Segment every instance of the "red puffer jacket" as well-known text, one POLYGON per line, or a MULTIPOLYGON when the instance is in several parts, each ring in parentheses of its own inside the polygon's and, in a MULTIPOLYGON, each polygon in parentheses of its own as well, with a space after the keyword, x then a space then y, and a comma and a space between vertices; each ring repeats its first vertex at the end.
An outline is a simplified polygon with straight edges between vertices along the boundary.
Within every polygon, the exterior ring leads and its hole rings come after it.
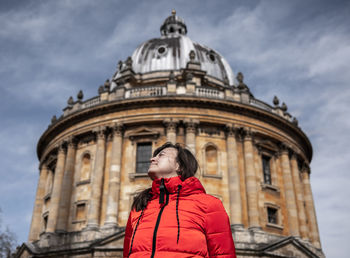
POLYGON ((124 248, 124 257, 210 257, 231 258, 236 257, 232 234, 228 217, 220 200, 210 195, 207 195, 203 187, 198 179, 194 177, 190 177, 183 181, 178 177, 164 179, 154 179, 152 186, 152 197, 147 206, 144 210, 138 212, 132 210, 129 217, 125 233, 124 248))

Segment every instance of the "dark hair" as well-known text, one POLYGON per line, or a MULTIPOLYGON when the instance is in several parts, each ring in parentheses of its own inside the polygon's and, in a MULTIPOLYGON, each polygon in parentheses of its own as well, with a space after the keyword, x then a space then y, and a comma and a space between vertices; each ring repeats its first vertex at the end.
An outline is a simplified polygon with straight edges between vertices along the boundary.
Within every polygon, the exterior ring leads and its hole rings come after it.
MULTIPOLYGON (((174 144, 168 142, 157 148, 154 152, 152 157, 154 157, 164 149, 169 148, 173 148, 177 150, 177 155, 176 160, 179 165, 179 169, 177 172, 179 176, 180 174, 182 181, 190 177, 194 176, 198 168, 198 163, 195 157, 191 151, 182 146, 178 143, 174 144)), ((147 188, 136 195, 132 205, 132 209, 139 211, 146 208, 148 202, 152 196, 151 193, 151 188, 147 188)))

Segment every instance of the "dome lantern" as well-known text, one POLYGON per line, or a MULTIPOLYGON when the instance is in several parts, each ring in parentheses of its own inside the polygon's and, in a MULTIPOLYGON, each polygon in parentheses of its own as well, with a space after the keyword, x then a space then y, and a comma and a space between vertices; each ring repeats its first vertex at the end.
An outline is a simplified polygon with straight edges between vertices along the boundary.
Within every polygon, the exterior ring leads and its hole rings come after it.
POLYGON ((185 23, 183 19, 178 16, 176 16, 176 12, 173 8, 172 13, 172 15, 165 19, 164 23, 163 24, 160 29, 161 34, 162 36, 177 35, 181 34, 182 35, 186 35, 187 33, 187 28, 185 23))

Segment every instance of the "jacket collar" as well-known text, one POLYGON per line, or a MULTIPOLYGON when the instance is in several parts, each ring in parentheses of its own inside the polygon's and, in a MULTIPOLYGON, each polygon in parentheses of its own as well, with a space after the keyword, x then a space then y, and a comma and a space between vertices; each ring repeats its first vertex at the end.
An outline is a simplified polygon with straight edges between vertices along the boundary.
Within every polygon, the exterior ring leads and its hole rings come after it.
MULTIPOLYGON (((186 179, 183 181, 181 180, 181 176, 177 176, 177 177, 168 178, 164 178, 164 184, 168 192, 171 194, 177 193, 178 189, 178 186, 181 185, 180 196, 186 196, 192 194, 201 193, 205 193, 205 190, 199 180, 195 177, 190 177, 186 179)), ((160 191, 161 178, 158 178, 153 180, 151 193, 152 195, 152 199, 157 198, 159 197, 160 191)))

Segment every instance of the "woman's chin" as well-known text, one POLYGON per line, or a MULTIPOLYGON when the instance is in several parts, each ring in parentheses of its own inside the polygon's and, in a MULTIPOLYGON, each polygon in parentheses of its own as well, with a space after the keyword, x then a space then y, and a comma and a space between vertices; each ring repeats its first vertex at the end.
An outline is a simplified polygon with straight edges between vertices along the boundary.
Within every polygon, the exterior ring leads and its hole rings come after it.
POLYGON ((151 179, 152 180, 156 179, 157 177, 155 172, 149 170, 148 173, 148 175, 151 179))

